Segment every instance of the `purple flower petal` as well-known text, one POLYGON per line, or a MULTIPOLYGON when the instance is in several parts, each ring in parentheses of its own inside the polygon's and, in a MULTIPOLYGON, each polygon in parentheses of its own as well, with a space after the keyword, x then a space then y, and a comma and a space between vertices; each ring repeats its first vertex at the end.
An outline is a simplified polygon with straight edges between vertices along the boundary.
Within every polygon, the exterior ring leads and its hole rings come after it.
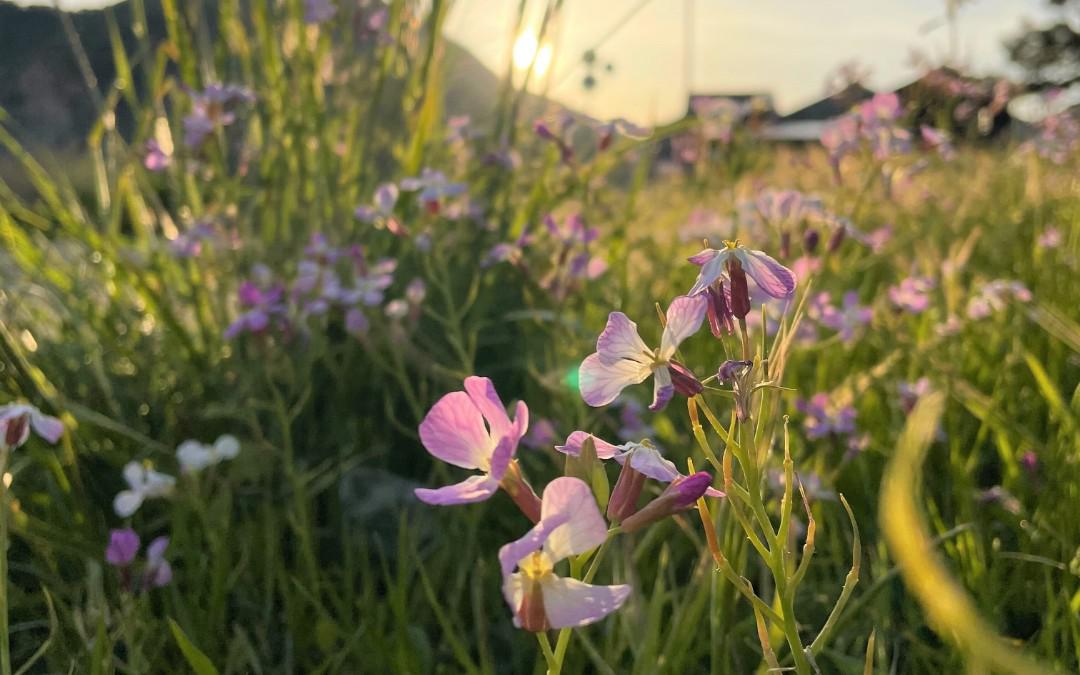
POLYGON ((668 403, 674 395, 674 387, 672 383, 669 370, 664 366, 653 371, 654 379, 654 392, 653 399, 649 407, 649 411, 656 412, 663 409, 668 403))
POLYGON ((592 438, 594 445, 597 457, 604 460, 613 458, 621 452, 621 449, 617 446, 586 432, 578 430, 571 433, 564 444, 555 446, 556 450, 565 454, 573 456, 579 456, 583 445, 587 438, 592 438))
POLYGON ((418 488, 413 491, 419 500, 430 505, 451 505, 480 502, 487 499, 499 489, 499 481, 489 475, 473 475, 462 482, 436 489, 418 488))
POLYGON ((498 554, 503 575, 509 575, 516 567, 521 560, 542 548, 554 530, 564 525, 570 520, 571 514, 567 512, 563 512, 544 517, 522 537, 501 547, 498 554))
POLYGON ((559 477, 550 482, 543 492, 541 514, 541 521, 560 518, 567 513, 569 517, 565 523, 553 529, 544 545, 545 552, 556 562, 572 555, 580 555, 602 544, 607 539, 607 526, 600 512, 591 488, 580 479, 572 477, 559 477))
POLYGON ((133 562, 141 545, 139 536, 130 528, 116 529, 110 531, 110 541, 105 553, 105 559, 111 565, 118 567, 125 567, 133 562))
POLYGON ((558 577, 553 575, 541 582, 545 610, 550 628, 555 629, 584 626, 596 622, 619 608, 630 595, 631 587, 627 585, 618 585, 606 586, 587 584, 574 579, 558 577))
POLYGON ((708 305, 708 299, 704 294, 695 296, 680 296, 674 299, 670 305, 666 315, 667 323, 662 336, 659 357, 664 360, 669 360, 683 341, 699 330, 706 314, 708 305))
POLYGON ((464 382, 465 390, 475 406, 483 415, 489 426, 491 438, 500 438, 506 435, 511 429, 511 424, 504 405, 498 395, 491 380, 484 377, 471 376, 466 378, 464 382))
POLYGON ((736 250, 736 254, 743 266, 745 271, 756 283, 762 291, 775 298, 781 299, 793 296, 797 283, 796 277, 793 272, 763 252, 747 249, 741 247, 736 250))
POLYGON ((611 364, 605 363, 599 353, 594 353, 583 361, 579 369, 579 389, 584 401, 590 406, 597 407, 606 405, 614 401, 625 387, 643 382, 651 374, 651 368, 636 362, 627 360, 618 360, 611 364))
POLYGON ((433 406, 419 426, 419 433, 422 444, 432 455, 446 462, 464 468, 473 469, 488 465, 493 448, 491 439, 485 426, 481 412, 467 393, 458 391, 445 395, 433 406))
POLYGON ((651 351, 639 336, 636 323, 632 321, 622 312, 611 312, 606 325, 597 340, 597 353, 608 364, 620 359, 626 359, 640 362, 648 358, 651 351))

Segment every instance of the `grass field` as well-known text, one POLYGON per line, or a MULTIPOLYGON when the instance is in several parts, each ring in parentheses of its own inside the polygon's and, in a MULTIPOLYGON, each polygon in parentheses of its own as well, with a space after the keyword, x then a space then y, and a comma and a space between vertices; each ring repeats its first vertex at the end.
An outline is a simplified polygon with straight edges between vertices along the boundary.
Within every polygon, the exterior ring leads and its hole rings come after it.
POLYGON ((4 473, 1 541, 7 544, 0 672, 175 673, 824 673, 1075 673, 1080 665, 1080 189, 1076 132, 1064 122, 1030 141, 944 141, 910 126, 911 103, 874 98, 843 143, 800 147, 764 144, 729 110, 650 130, 563 114, 524 119, 521 88, 504 87, 487 128, 444 117, 440 30, 448 4, 369 3, 324 17, 302 3, 220 2, 213 35, 178 2, 164 0, 169 41, 114 51, 119 79, 107 88, 86 155, 91 177, 73 183, 66 163, 24 152, 0 110, 0 144, 29 190, 0 182, 0 391, 4 473), (477 473, 487 473, 453 498, 428 492, 477 473), (117 106, 133 111, 135 130, 122 134, 110 124, 117 106), (726 287, 689 295, 710 268, 726 287), (730 263, 695 266, 702 245, 730 263), (617 311, 634 321, 649 353, 640 351, 617 311), (596 437, 559 451, 575 430, 596 437), (676 160, 658 157, 671 138, 676 160))

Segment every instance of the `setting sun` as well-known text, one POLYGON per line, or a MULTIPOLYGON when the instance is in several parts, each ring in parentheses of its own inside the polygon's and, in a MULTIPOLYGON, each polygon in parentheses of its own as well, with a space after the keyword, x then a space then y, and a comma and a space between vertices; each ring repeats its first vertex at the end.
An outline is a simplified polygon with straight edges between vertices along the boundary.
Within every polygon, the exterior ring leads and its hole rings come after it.
POLYGON ((534 76, 541 77, 546 73, 552 61, 552 48, 550 44, 539 45, 536 36, 531 32, 526 31, 517 37, 513 49, 513 64, 516 70, 523 71, 528 69, 531 63, 534 76))

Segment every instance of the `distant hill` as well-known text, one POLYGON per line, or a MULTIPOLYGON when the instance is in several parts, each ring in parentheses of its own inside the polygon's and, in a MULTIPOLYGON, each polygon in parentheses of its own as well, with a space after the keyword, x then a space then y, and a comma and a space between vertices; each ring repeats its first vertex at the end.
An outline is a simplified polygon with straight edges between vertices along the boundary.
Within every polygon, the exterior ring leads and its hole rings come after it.
MULTIPOLYGON (((96 104, 88 90, 58 12, 48 7, 22 7, 0 0, 0 106, 11 116, 7 122, 27 146, 59 151, 78 150, 97 115, 96 104)), ((448 114, 468 114, 478 122, 488 121, 498 95, 499 78, 461 46, 447 40, 445 44, 446 84, 446 109, 448 114)), ((138 44, 132 30, 132 8, 129 0, 125 0, 105 10, 87 10, 66 13, 85 51, 99 91, 103 91, 116 79, 106 13, 112 12, 130 54, 138 44)), ((164 39, 165 29, 159 0, 144 0, 148 23, 147 32, 154 42, 164 39)), ((546 105, 542 99, 530 96, 524 111, 526 120, 538 114, 546 105)), ((118 121, 123 129, 126 119, 118 121)))

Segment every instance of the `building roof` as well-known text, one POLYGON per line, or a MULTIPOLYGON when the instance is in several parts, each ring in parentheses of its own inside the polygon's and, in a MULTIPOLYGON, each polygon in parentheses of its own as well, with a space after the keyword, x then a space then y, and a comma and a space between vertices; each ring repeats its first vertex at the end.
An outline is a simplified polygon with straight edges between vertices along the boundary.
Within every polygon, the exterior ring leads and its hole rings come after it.
POLYGON ((781 118, 781 122, 809 121, 814 120, 823 121, 835 118, 844 114, 857 104, 873 97, 874 92, 857 83, 852 83, 841 91, 814 102, 781 118))

